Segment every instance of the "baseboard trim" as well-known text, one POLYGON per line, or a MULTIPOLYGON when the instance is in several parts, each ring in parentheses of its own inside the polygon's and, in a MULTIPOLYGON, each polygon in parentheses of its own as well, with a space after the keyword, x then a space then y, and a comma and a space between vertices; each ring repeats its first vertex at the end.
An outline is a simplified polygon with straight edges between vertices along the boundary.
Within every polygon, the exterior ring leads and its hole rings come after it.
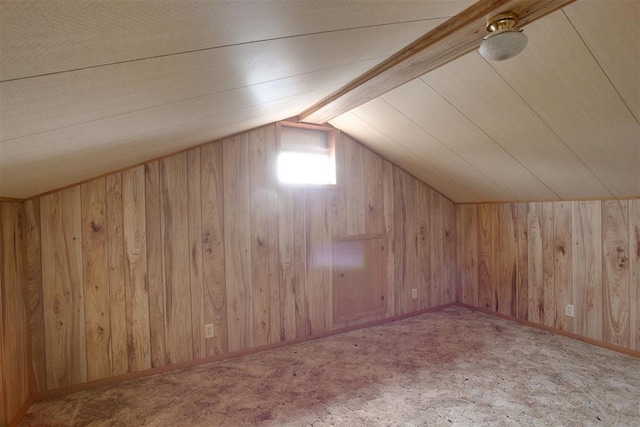
POLYGON ((14 416, 12 420, 9 421, 9 427, 13 427, 19 425, 22 419, 26 414, 30 406, 34 403, 35 403, 35 399, 33 397, 29 397, 23 404, 14 416))
POLYGON ((640 358, 640 351, 637 351, 612 344, 607 343, 586 337, 573 333, 548 326, 539 324, 512 316, 477 307, 463 303, 457 303, 456 305, 478 312, 518 323, 523 325, 550 332, 573 339, 584 342, 588 344, 607 349, 633 357, 640 358))
POLYGON ((421 310, 344 327, 320 333, 306 337, 252 348, 194 360, 120 375, 40 392, 32 400, 29 404, 55 398, 78 392, 103 386, 112 385, 122 382, 197 366, 223 360, 231 359, 315 340, 351 331, 384 324, 441 310, 457 304, 453 302, 421 310))

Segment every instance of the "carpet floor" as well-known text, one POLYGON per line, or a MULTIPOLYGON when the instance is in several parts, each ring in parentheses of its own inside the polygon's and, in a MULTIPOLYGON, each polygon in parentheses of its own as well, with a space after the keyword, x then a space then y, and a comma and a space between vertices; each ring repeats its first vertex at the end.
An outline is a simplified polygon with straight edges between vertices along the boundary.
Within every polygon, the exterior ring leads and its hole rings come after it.
POLYGON ((26 426, 211 426, 216 425, 387 426, 391 425, 468 426, 472 425, 539 426, 607 425, 640 426, 640 360, 570 339, 458 307, 452 307, 440 311, 274 350, 94 389, 34 404, 21 423, 26 426))

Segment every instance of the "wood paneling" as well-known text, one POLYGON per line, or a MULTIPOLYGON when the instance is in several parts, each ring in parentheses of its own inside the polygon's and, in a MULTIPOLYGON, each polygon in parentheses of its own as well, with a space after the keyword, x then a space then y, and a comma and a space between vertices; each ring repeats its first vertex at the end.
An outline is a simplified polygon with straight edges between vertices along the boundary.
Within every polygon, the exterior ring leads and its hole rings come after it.
POLYGON ((432 247, 430 251, 430 257, 431 273, 430 281, 431 285, 430 298, 434 305, 442 304, 444 300, 443 291, 446 267, 445 266, 445 255, 443 250, 436 250, 444 247, 444 211, 445 207, 443 198, 434 191, 429 191, 429 205, 433 207, 433 211, 429 218, 429 231, 432 247))
POLYGON ((604 201, 602 209, 602 239, 603 261, 604 320, 603 337, 605 342, 626 347, 630 347, 630 325, 629 321, 630 307, 629 262, 629 238, 628 201, 604 201))
POLYGON ((29 201, 29 251, 30 303, 34 314, 43 306, 44 329, 33 337, 33 346, 44 344, 40 374, 47 377, 46 390, 110 375, 139 371, 318 334, 342 327, 412 312, 455 299, 455 211, 453 203, 397 167, 367 149, 347 135, 338 135, 338 187, 325 189, 283 187, 275 183, 276 125, 270 125, 61 191, 29 201), (386 311, 347 321, 333 322, 332 241, 367 232, 380 235, 387 252, 381 266, 386 273, 386 311), (214 336, 204 338, 204 325, 213 324, 214 336), (99 339, 110 332, 110 347, 99 339), (38 272, 39 256, 42 260, 42 275, 38 272), (412 298, 414 288, 419 296, 412 298))
POLYGON ((516 316, 520 319, 524 320, 528 318, 529 299, 528 262, 528 221, 527 217, 528 207, 527 203, 518 203, 516 206, 516 237, 517 241, 516 288, 516 316))
POLYGON ((190 269, 188 206, 187 156, 185 152, 177 155, 163 159, 160 164, 161 224, 163 276, 163 284, 165 307, 165 351, 167 363, 177 363, 192 360, 193 354, 192 340, 191 297, 191 290, 189 285, 190 269))
POLYGON ((207 339, 207 356, 222 354, 227 352, 227 320, 224 249, 224 207, 223 178, 222 174, 223 166, 223 159, 222 144, 210 144, 200 148, 201 168, 202 236, 203 250, 203 274, 205 298, 205 324, 213 324, 214 336, 207 339))
POLYGON ((466 236, 477 235, 479 239, 458 236, 458 263, 462 285, 462 302, 468 304, 567 332, 583 337, 633 350, 638 348, 638 336, 640 329, 638 314, 640 307, 638 265, 640 261, 640 201, 628 200, 460 205, 457 210, 458 231, 466 236), (500 305, 496 307, 488 307, 487 283, 491 283, 498 292, 500 305), (500 271, 500 277, 493 281, 489 270, 484 264, 483 253, 494 256, 491 264, 500 271), (466 257, 472 257, 475 252, 480 258, 477 268, 470 268, 466 257), (495 239, 486 238, 497 233, 510 239, 499 238, 499 247, 494 249, 495 239), (574 316, 567 316, 564 309, 568 305, 574 305, 574 316), (502 310, 507 299, 514 302, 510 311, 502 310), (500 212, 499 221, 488 223, 494 212, 500 212), (476 302, 473 297, 476 292, 479 298, 476 302))
POLYGON ((47 384, 50 389, 87 381, 87 350, 85 330, 85 320, 81 228, 81 188, 78 186, 46 196, 41 199, 41 214, 43 293, 44 307, 47 384))
MULTIPOLYGON (((438 203, 434 207, 434 212, 431 211, 431 199, 436 193, 431 189, 423 185, 417 185, 415 189, 415 207, 417 214, 415 216, 416 238, 415 242, 417 259, 419 260, 418 265, 416 282, 418 290, 418 308, 424 308, 438 304, 436 300, 432 300, 432 290, 439 287, 440 289, 448 284, 444 283, 437 284, 433 281, 432 274, 432 267, 433 263, 432 256, 435 252, 442 253, 444 248, 444 242, 433 238, 431 232, 432 215, 438 218, 438 203), (432 244, 434 248, 432 251, 432 244)), ((445 265, 444 271, 450 271, 445 265)), ((444 210, 444 205, 440 207, 444 210)))
POLYGON ((573 267, 572 271, 574 299, 575 305, 583 308, 577 311, 575 331, 579 335, 602 341, 603 337, 603 307, 601 302, 603 293, 602 282, 602 237, 601 202, 582 202, 573 202, 572 210, 573 222, 572 235, 574 256, 572 261, 573 267))
POLYGON ((492 304, 493 258, 495 255, 495 251, 493 247, 493 226, 491 218, 491 205, 481 204, 478 208, 478 235, 477 239, 478 245, 478 301, 479 307, 486 309, 492 309, 492 304))
POLYGON ((253 327, 253 300, 251 274, 250 194, 249 143, 249 134, 243 134, 223 140, 224 231, 225 251, 226 294, 228 301, 227 309, 228 339, 229 351, 236 351, 252 347, 254 342, 253 327))
POLYGON ((570 202, 553 202, 553 210, 554 251, 555 255, 554 264, 554 285, 556 308, 555 328, 572 332, 574 332, 574 317, 565 316, 565 309, 566 305, 573 305, 572 268, 572 211, 570 202))
POLYGON ((122 174, 118 173, 106 177, 107 193, 108 225, 108 232, 109 236, 108 243, 110 303, 111 315, 111 335, 112 369, 114 375, 122 374, 129 371, 127 331, 124 253, 124 236, 122 186, 122 174))
POLYGON ((31 396, 33 380, 29 342, 30 332, 27 280, 25 273, 25 250, 24 245, 26 234, 25 208, 22 203, 0 202, 0 392, 0 424, 8 425, 31 396))
POLYGON ((46 369, 44 319, 42 287, 43 280, 42 273, 40 223, 40 205, 39 201, 30 200, 25 202, 27 239, 26 240, 27 264, 28 296, 31 339, 31 356, 34 375, 34 392, 40 392, 46 390, 46 369))
POLYGON ((494 249, 494 271, 496 275, 499 275, 494 282, 495 287, 497 283, 497 312, 515 317, 516 311, 517 287, 517 251, 516 208, 515 204, 501 204, 494 206, 497 212, 497 222, 494 222, 494 238, 497 238, 497 243, 494 249))
POLYGON ((151 368, 150 338, 149 325, 149 291, 147 273, 147 255, 145 203, 145 180, 144 167, 140 166, 123 172, 122 184, 124 251, 124 283, 126 299, 127 339, 129 371, 133 372, 151 368))
POLYGON ((164 315, 165 311, 164 304, 163 272, 162 251, 161 222, 160 173, 160 163, 156 161, 145 164, 145 207, 148 275, 150 341, 151 366, 155 368, 166 365, 165 344, 164 315))
POLYGON ((640 200, 629 200, 629 215, 630 223, 629 227, 630 259, 630 305, 631 347, 636 350, 640 350, 640 200))
POLYGON ((460 205, 458 211, 458 247, 459 257, 457 262, 459 271, 459 277, 461 289, 461 302, 467 304, 475 306, 479 306, 478 293, 479 284, 478 279, 478 245, 477 243, 478 235, 477 231, 478 209, 477 205, 460 205))
POLYGON ((250 195, 251 265, 251 291, 253 306, 253 324, 254 342, 255 346, 268 344, 270 340, 270 288, 269 265, 270 241, 268 233, 268 186, 266 151, 266 133, 265 128, 259 128, 249 133, 249 152, 248 163, 249 167, 250 195))
POLYGON ((543 304, 542 321, 545 326, 554 326, 556 317, 555 286, 554 274, 555 262, 554 229, 553 225, 554 221, 554 207, 553 203, 541 203, 541 209, 542 215, 541 219, 542 243, 542 267, 541 300, 543 304))
POLYGON ((543 252, 542 245, 542 203, 533 202, 528 204, 527 219, 527 230, 528 234, 527 247, 528 258, 527 263, 528 291, 528 319, 536 323, 544 324, 545 314, 542 257, 543 252))
POLYGON ((111 331, 109 301, 109 283, 103 279, 108 276, 108 252, 107 201, 106 180, 103 178, 86 183, 81 186, 82 200, 82 247, 84 270, 85 322, 87 353, 87 380, 94 380, 107 377, 112 375, 110 351, 111 339, 111 331))
POLYGON ((193 344, 193 358, 198 359, 206 356, 205 327, 205 314, 203 268, 202 218, 201 173, 200 149, 187 151, 188 185, 188 214, 189 236, 189 253, 191 296, 192 322, 193 344))

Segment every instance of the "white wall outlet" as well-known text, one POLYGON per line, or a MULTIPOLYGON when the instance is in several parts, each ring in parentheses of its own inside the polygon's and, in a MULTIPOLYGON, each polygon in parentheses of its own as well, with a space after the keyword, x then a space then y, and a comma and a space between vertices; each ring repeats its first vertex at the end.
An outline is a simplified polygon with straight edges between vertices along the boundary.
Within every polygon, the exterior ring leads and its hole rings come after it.
POLYGON ((574 306, 569 304, 565 306, 565 315, 569 317, 574 317, 574 306))
POLYGON ((412 291, 412 299, 417 299, 418 295, 417 288, 413 288, 412 291))
POLYGON ((212 324, 205 324, 205 338, 210 338, 214 337, 214 325, 212 324))

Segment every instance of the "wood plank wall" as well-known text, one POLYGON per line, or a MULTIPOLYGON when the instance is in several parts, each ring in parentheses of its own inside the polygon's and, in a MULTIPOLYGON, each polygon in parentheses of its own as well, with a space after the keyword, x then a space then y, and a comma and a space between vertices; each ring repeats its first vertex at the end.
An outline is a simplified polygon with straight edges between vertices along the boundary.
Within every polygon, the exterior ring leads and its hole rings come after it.
POLYGON ((32 392, 29 347, 29 323, 27 303, 27 290, 24 264, 25 212, 23 203, 0 202, 0 393, 0 425, 5 426, 11 422, 29 399, 32 392))
POLYGON ((569 332, 591 339, 633 350, 640 350, 640 199, 627 200, 482 204, 457 205, 458 243, 457 248, 461 302, 467 304, 569 332), (565 307, 568 303, 574 306, 574 317, 565 316, 565 307))
POLYGON ((336 189, 298 189, 278 186, 275 179, 276 125, 270 125, 26 202, 29 233, 28 269, 34 367, 37 392, 89 381, 310 336, 345 326, 411 312, 455 301, 455 207, 452 202, 342 133, 337 140, 338 185, 336 189), (340 324, 332 323, 331 239, 367 233, 384 233, 388 247, 387 276, 389 303, 385 313, 340 324), (214 337, 205 339, 204 324, 214 324, 214 337), (418 289, 418 298, 412 299, 413 289, 418 289))

